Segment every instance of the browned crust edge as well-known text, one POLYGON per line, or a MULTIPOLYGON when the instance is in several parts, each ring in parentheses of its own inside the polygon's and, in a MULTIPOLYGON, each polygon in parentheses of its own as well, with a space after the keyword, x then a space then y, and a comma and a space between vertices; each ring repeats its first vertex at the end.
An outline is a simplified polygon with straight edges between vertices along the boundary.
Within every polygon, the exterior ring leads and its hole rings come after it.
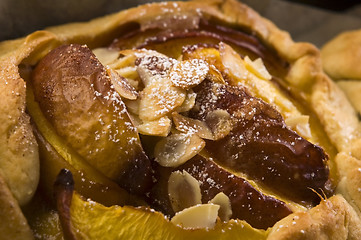
MULTIPOLYGON (((295 213, 280 221, 288 223, 287 234, 278 237, 277 239, 286 239, 301 230, 305 230, 309 237, 301 239, 309 239, 325 235, 335 236, 335 239, 346 239, 344 235, 329 232, 332 224, 340 224, 343 233, 347 232, 349 237, 361 238, 361 234, 356 224, 361 224, 360 220, 355 211, 343 198, 347 199, 357 209, 361 205, 354 195, 354 191, 347 188, 354 182, 355 177, 342 167, 351 157, 358 165, 361 160, 356 158, 361 156, 360 125, 353 109, 343 93, 322 71, 319 52, 313 45, 306 43, 294 43, 288 33, 280 30, 273 24, 246 6, 234 0, 211 0, 205 1, 152 4, 142 6, 93 20, 86 23, 76 23, 53 27, 33 33, 24 38, 0 43, 0 75, 3 80, 0 85, 1 99, 10 98, 8 108, 0 109, 3 126, 0 133, 0 140, 4 149, 10 149, 6 130, 18 125, 24 128, 27 135, 27 147, 32 149, 34 154, 28 157, 36 162, 37 156, 37 148, 25 110, 25 85, 18 72, 18 65, 22 62, 34 64, 50 50, 61 44, 68 43, 77 43, 86 44, 93 48, 108 42, 120 25, 130 22, 137 22, 141 25, 150 19, 167 11, 177 12, 183 14, 212 16, 223 21, 248 27, 254 30, 262 40, 277 51, 279 55, 291 63, 291 68, 286 80, 292 85, 301 89, 309 94, 308 100, 314 109, 323 125, 329 137, 338 150, 337 163, 341 181, 338 190, 343 196, 336 196, 324 201, 318 206, 312 209, 307 213, 295 213), (298 224, 291 224, 295 214, 312 214, 316 212, 321 214, 316 225, 308 221, 298 224), (10 114, 16 121, 7 119, 10 114), (13 91, 18 94, 8 95, 13 91), (3 84, 10 81, 12 84, 3 84), (328 214, 329 210, 334 214, 328 214)), ((272 239, 273 234, 285 224, 277 223, 268 238, 272 239)), ((25 144, 22 142, 16 142, 19 146, 25 144)), ((19 162, 25 160, 20 158, 19 162)))

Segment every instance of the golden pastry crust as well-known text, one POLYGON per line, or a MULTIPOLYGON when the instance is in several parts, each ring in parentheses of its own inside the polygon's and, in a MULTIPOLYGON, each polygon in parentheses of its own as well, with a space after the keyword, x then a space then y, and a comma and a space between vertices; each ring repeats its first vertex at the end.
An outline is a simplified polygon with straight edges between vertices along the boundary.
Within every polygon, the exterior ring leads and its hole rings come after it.
MULTIPOLYGON (((23 63, 34 65, 46 54, 57 46, 68 43, 75 43, 86 44, 91 48, 106 46, 120 33, 125 33, 135 22, 144 30, 151 27, 150 20, 157 19, 161 21, 171 16, 187 26, 194 27, 200 18, 213 18, 225 23, 241 26, 250 29, 270 48, 275 51, 290 64, 290 69, 285 79, 289 85, 302 91, 304 97, 318 117, 331 141, 337 149, 338 154, 336 160, 342 185, 339 186, 339 192, 344 194, 345 199, 341 196, 336 196, 324 201, 318 206, 306 212, 295 213, 277 223, 269 235, 269 239, 306 239, 331 237, 335 239, 361 239, 361 233, 358 227, 361 223, 360 219, 347 201, 352 201, 352 206, 360 208, 361 200, 354 197, 355 191, 361 184, 353 172, 342 167, 351 158, 357 162, 361 154, 361 136, 360 125, 354 110, 343 93, 322 71, 319 51, 313 45, 306 43, 294 43, 287 32, 279 30, 275 25, 244 5, 234 0, 212 0, 188 2, 150 4, 117 13, 85 23, 77 23, 48 28, 44 31, 36 32, 22 39, 0 43, 0 56, 1 78, 11 83, 11 88, 4 84, 1 94, 9 93, 16 89, 20 94, 21 101, 11 105, 11 110, 5 109, 0 111, 7 126, 16 126, 6 116, 22 116, 23 121, 17 121, 26 129, 29 136, 26 143, 27 147, 31 147, 33 155, 25 159, 35 162, 38 157, 33 135, 29 133, 30 127, 27 115, 24 113, 25 105, 25 89, 24 82, 20 77, 18 71, 18 64, 23 63), (293 224, 295 215, 300 218, 300 223, 293 224), (346 188, 354 180, 356 185, 351 189, 346 188), (282 225, 288 225, 287 230, 280 230, 282 225), (305 231, 300 235, 301 230, 305 231)), ((7 134, 3 130, 0 136, 5 142, 7 134)), ((0 145, 6 149, 10 149, 9 145, 0 145)), ((22 146, 23 142, 16 146, 22 146)))
POLYGON ((361 95, 359 94, 361 91, 361 80, 359 79, 357 80, 338 80, 337 83, 339 86, 345 93, 349 100, 352 104, 355 109, 358 113, 360 116, 361 112, 361 95))
POLYGON ((19 207, 17 199, 15 199, 12 193, 8 188, 6 183, 0 173, 0 233, 2 234, 1 239, 13 239, 29 240, 34 239, 32 231, 28 225, 27 226, 27 221, 22 212, 20 207, 19 207))
MULTIPOLYGON (((361 68, 358 66, 361 59, 361 30, 357 30, 355 31, 349 31, 340 34, 328 42, 322 47, 321 52, 322 63, 325 71, 335 82, 333 85, 337 84, 352 104, 359 116, 361 113, 361 100, 360 96, 361 86, 361 68)), ((359 170, 361 165, 361 141, 359 136, 356 136, 353 140, 346 138, 350 142, 345 142, 343 152, 336 156, 336 161, 340 178, 340 182, 336 190, 341 193, 347 199, 360 211, 361 207, 360 201, 361 183, 360 181, 361 177, 359 170), (350 155, 344 154, 346 153, 350 153, 350 155)), ((349 124, 360 125, 360 121, 355 121, 349 124)), ((342 107, 342 111, 353 111, 340 105, 342 107)), ((348 123, 342 128, 347 129, 348 123)), ((345 121, 351 121, 349 119, 345 121)))
MULTIPOLYGON (((30 124, 29 117, 25 112, 25 82, 21 78, 17 67, 25 56, 20 52, 5 54, 0 57, 0 71, 1 79, 0 86, 2 103, 0 107, 0 117, 2 123, 0 127, 0 141, 1 145, 0 156, 0 171, 13 194, 21 206, 25 204, 31 199, 36 190, 39 178, 39 160, 37 144, 33 135, 30 124)), ((5 42, 2 46, 6 46, 5 42)))
POLYGON ((361 29, 357 30, 344 32, 338 35, 324 45, 321 50, 321 55, 325 72, 335 79, 361 79, 361 67, 360 69, 359 64, 361 57, 361 29))
POLYGON ((358 30, 343 32, 332 39, 323 46, 321 50, 321 56, 323 63, 323 67, 325 71, 331 78, 335 80, 340 87, 345 93, 352 104, 358 113, 361 114, 361 100, 360 96, 361 84, 361 70, 359 66, 361 58, 361 29, 358 30))
POLYGON ((306 239, 358 239, 361 233, 361 229, 359 227, 360 219, 355 211, 341 195, 336 195, 328 199, 323 201, 317 206, 306 212, 301 212, 290 215, 276 223, 268 236, 267 240, 306 239))

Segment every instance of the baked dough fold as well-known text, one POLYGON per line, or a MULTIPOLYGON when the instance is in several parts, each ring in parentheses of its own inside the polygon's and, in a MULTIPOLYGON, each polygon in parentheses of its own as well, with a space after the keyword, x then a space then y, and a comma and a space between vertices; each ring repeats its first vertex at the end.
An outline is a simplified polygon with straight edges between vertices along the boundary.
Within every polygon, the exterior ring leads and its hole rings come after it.
POLYGON ((355 169, 360 169, 361 143, 361 135, 360 124, 355 111, 346 97, 336 84, 323 72, 318 49, 311 44, 293 42, 288 33, 280 30, 272 23, 248 7, 234 0, 209 0, 211 1, 173 2, 146 5, 124 11, 90 21, 86 23, 74 23, 50 28, 33 33, 24 38, 0 43, 0 96, 2 100, 0 107, 0 118, 2 123, 0 129, 0 172, 3 176, 10 189, 21 205, 27 203, 35 191, 39 176, 39 165, 37 144, 31 130, 29 118, 25 111, 25 83, 19 73, 19 65, 26 65, 35 66, 37 62, 51 50, 62 44, 76 43, 85 44, 92 48, 105 46, 111 43, 115 37, 125 33, 134 26, 139 26, 143 30, 153 27, 149 22, 155 19, 166 19, 170 17, 184 19, 184 24, 191 27, 201 18, 212 19, 231 25, 249 29, 268 47, 291 65, 285 79, 290 87, 302 92, 303 98, 315 113, 337 153, 334 164, 330 167, 335 167, 339 177, 337 190, 341 195, 334 196, 327 200, 322 201, 320 205, 305 212, 295 213, 281 220, 270 230, 269 239, 361 239, 359 211, 361 204, 361 200, 357 195, 361 186, 360 177, 355 169))

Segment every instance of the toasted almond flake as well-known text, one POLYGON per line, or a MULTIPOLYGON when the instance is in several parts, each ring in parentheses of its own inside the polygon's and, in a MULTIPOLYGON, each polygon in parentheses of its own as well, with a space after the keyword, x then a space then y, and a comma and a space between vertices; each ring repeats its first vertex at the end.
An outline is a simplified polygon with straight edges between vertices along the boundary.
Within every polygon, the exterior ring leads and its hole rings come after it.
POLYGON ((129 52, 129 55, 125 54, 124 55, 124 51, 119 51, 120 57, 115 61, 110 64, 109 63, 109 68, 110 67, 116 70, 119 69, 127 67, 134 67, 135 65, 136 56, 134 54, 130 54, 129 52))
POLYGON ((169 74, 170 69, 178 62, 177 60, 173 59, 154 51, 148 51, 150 50, 141 52, 140 53, 136 52, 137 59, 136 60, 136 65, 143 68, 148 70, 154 76, 158 76, 162 78, 167 77, 169 74))
POLYGON ((219 205, 209 204, 202 204, 196 205, 192 207, 187 208, 176 214, 171 220, 172 223, 180 226, 187 229, 214 228, 218 215, 219 205))
POLYGON ((140 86, 139 82, 140 84, 140 80, 138 77, 134 79, 130 78, 126 78, 130 85, 134 88, 139 92, 141 89, 140 90, 140 86))
POLYGON ((229 134, 233 127, 233 123, 230 114, 225 110, 221 109, 217 109, 208 113, 205 120, 206 124, 210 127, 211 131, 212 131, 214 140, 218 140, 223 138, 229 134))
POLYGON ((133 88, 125 78, 121 76, 115 71, 112 69, 108 67, 107 70, 108 76, 110 76, 111 82, 114 87, 115 90, 119 93, 121 97, 131 100, 136 100, 138 96, 138 93, 135 88, 133 88))
POLYGON ((178 212, 184 209, 201 203, 201 192, 199 182, 192 176, 187 172, 184 169, 183 172, 178 171, 172 172, 169 178, 168 183, 168 195, 174 212, 178 212))
POLYGON ((176 112, 173 112, 172 114, 174 125, 175 123, 175 128, 180 131, 185 133, 189 132, 193 132, 203 139, 213 140, 214 139, 213 134, 211 130, 207 125, 205 122, 199 120, 186 117, 176 112))
POLYGON ((133 125, 134 126, 137 128, 137 127, 143 123, 139 118, 138 116, 129 112, 128 113, 128 114, 133 125))
POLYGON ((220 206, 220 208, 218 212, 218 216, 220 217, 221 221, 229 221, 229 220, 232 215, 232 210, 231 203, 229 197, 222 192, 219 192, 211 201, 210 199, 210 203, 216 204, 220 206))
POLYGON ((185 100, 184 101, 181 106, 178 107, 174 110, 177 112, 186 112, 190 110, 194 107, 197 94, 192 91, 191 89, 187 91, 185 100))
POLYGON ((156 120, 150 121, 146 121, 136 127, 139 133, 144 135, 159 136, 165 137, 169 134, 171 127, 171 120, 167 117, 163 117, 156 120))
POLYGON ((295 116, 289 117, 286 119, 285 120, 286 125, 290 127, 291 129, 295 131, 300 135, 305 138, 308 139, 312 138, 312 135, 311 130, 309 124, 309 116, 307 115, 298 115, 300 116, 295 116))
POLYGON ((186 93, 185 90, 172 86, 169 79, 165 78, 163 79, 159 79, 151 82, 145 87, 141 93, 140 100, 139 116, 143 121, 154 120, 164 116, 173 111, 177 107, 182 105, 186 97, 186 93))
POLYGON ((258 58, 254 61, 253 61, 247 56, 245 56, 244 61, 246 68, 252 73, 258 77, 265 80, 270 80, 272 77, 267 70, 261 58, 258 58))
POLYGON ((139 108, 140 100, 139 98, 135 100, 130 100, 124 99, 124 102, 127 108, 128 112, 133 113, 131 114, 139 115, 139 108))
POLYGON ((205 61, 210 65, 208 66, 214 66, 216 70, 217 69, 222 72, 224 69, 224 67, 222 63, 219 50, 215 48, 211 47, 204 47, 197 45, 190 45, 182 48, 182 54, 183 60, 196 59, 201 59, 205 61))
POLYGON ((205 142, 199 137, 193 133, 182 134, 184 133, 175 133, 159 141, 156 145, 154 151, 155 159, 161 166, 168 167, 176 167, 181 165, 193 157, 201 151, 205 146, 205 142))
POLYGON ((105 48, 96 48, 98 49, 94 49, 93 52, 96 56, 99 61, 105 66, 106 65, 108 65, 113 62, 117 60, 120 54, 118 50, 111 49, 105 48))
MULTIPOLYGON (((248 79, 249 71, 246 69, 244 61, 234 49, 228 45, 222 42, 219 45, 219 50, 222 62, 225 68, 227 73, 231 76, 231 81, 233 78, 236 80, 241 82, 248 79)), ((232 84, 236 85, 238 83, 236 82, 232 82, 232 84)))
POLYGON ((121 50, 120 53, 121 55, 126 56, 134 56, 134 60, 136 59, 136 55, 135 57, 136 52, 140 51, 137 49, 138 50, 128 49, 123 49, 125 50, 121 50))
POLYGON ((139 78, 137 77, 139 76, 135 66, 130 66, 122 68, 116 70, 117 73, 125 78, 135 79, 139 78))
POLYGON ((209 68, 209 70, 206 78, 214 82, 218 83, 225 84, 225 81, 221 73, 214 65, 210 65, 209 68))
POLYGON ((146 87, 152 82, 158 79, 154 76, 153 75, 150 70, 149 70, 142 66, 138 66, 136 69, 137 72, 144 86, 146 87))
POLYGON ((191 60, 186 60, 179 62, 176 63, 171 70, 169 75, 171 81, 173 85, 187 90, 201 83, 206 77, 208 73, 209 69, 208 63, 203 60, 199 59, 193 59, 191 60))

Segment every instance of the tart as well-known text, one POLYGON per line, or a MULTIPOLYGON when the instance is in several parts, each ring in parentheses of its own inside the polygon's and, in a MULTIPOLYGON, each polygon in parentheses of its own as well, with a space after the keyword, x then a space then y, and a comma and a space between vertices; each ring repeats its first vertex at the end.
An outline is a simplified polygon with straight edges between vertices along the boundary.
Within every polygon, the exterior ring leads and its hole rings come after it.
MULTIPOLYGON (((62 235, 68 239, 128 238, 137 239, 231 238, 244 239, 307 239, 327 237, 331 239, 357 239, 361 237, 360 222, 360 197, 357 193, 361 187, 360 140, 360 124, 354 109, 338 86, 322 71, 319 51, 311 44, 293 42, 290 36, 243 4, 233 0, 214 1, 169 2, 144 5, 87 22, 62 25, 33 33, 21 39, 0 43, 0 58, 3 94, 8 103, 3 112, 2 148, 14 155, 0 158, 40 175, 39 186, 36 182, 27 186, 30 198, 17 198, 37 238, 62 235), (21 149, 32 148, 33 155, 23 155, 21 149), (16 135, 18 129, 26 129, 27 135, 16 135), (21 163, 25 161, 32 163, 31 168, 21 163), (15 145, 20 151, 10 151, 15 145), (53 227, 43 227, 50 222, 53 227), (8 141, 12 136, 17 141, 8 141)), ((6 183, 15 196, 19 187, 13 186, 14 173, 5 166, 1 168, 6 183)))

